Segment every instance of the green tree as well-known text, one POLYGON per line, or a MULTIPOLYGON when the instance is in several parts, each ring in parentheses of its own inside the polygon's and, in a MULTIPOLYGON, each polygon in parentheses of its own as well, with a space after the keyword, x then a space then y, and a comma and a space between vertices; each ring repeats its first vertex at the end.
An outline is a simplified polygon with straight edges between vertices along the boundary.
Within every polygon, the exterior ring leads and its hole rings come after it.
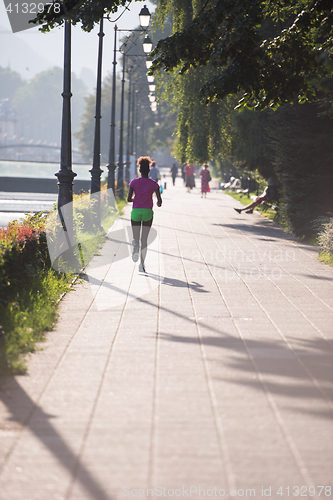
POLYGON ((230 157, 237 165, 237 166, 248 171, 257 172, 266 179, 270 177, 276 177, 273 161, 274 155, 269 134, 270 120, 274 113, 270 110, 257 111, 245 109, 241 112, 232 114, 232 123, 234 130, 232 138, 231 153, 230 157))
MULTIPOLYGON (((217 98, 222 99, 228 95, 242 93, 241 106, 274 107, 284 103, 294 102, 296 97, 300 102, 321 98, 317 88, 332 76, 333 43, 332 32, 333 16, 331 0, 293 0, 281 2, 270 0, 209 0, 196 10, 196 15, 190 23, 184 24, 171 36, 159 42, 154 52, 155 59, 153 69, 176 70, 186 74, 191 68, 210 66, 216 74, 203 80, 200 92, 201 99, 206 102, 217 98), (271 24, 271 29, 267 32, 267 24, 271 24)), ((163 20, 165 8, 159 12, 163 20)))
MULTIPOLYGON (((160 87, 161 91, 160 100, 166 100, 170 108, 177 118, 177 124, 173 149, 175 157, 183 164, 189 158, 192 162, 201 163, 219 156, 223 159, 230 151, 233 129, 230 115, 237 102, 233 96, 223 102, 212 102, 207 105, 198 100, 198 93, 204 80, 211 77, 214 73, 210 67, 189 68, 186 74, 180 74, 176 71, 165 74, 163 70, 159 72, 160 87)), ((153 27, 159 27, 162 36, 162 29, 169 31, 179 29, 191 20, 195 9, 191 2, 187 0, 183 2, 177 2, 177 4, 169 2, 159 2, 154 16, 153 27)))
POLYGON ((281 204, 281 211, 291 230, 298 236, 310 236, 314 233, 313 226, 313 221, 318 217, 332 211, 333 203, 333 171, 332 167, 333 149, 332 137, 333 133, 333 121, 326 115, 320 115, 321 109, 317 103, 306 103, 301 105, 297 104, 283 106, 270 115, 267 129, 273 154, 274 169, 280 183, 282 199, 281 204))
POLYGON ((59 2, 54 2, 54 7, 50 9, 46 4, 44 11, 38 14, 35 19, 30 22, 41 25, 41 31, 47 32, 54 28, 63 24, 65 20, 70 20, 73 25, 81 23, 82 29, 89 32, 93 29, 95 23, 99 23, 102 16, 108 13, 113 13, 117 12, 118 8, 126 5, 127 0, 62 0, 59 7, 59 2))
POLYGON ((178 160, 183 163, 189 159, 193 162, 200 163, 213 159, 218 156, 224 158, 231 154, 231 138, 233 133, 233 129, 231 121, 231 114, 237 101, 231 97, 223 101, 210 103, 206 105, 198 101, 197 94, 203 78, 207 72, 206 68, 201 68, 191 71, 185 75, 177 75, 171 80, 169 94, 171 97, 175 110, 177 110, 177 125, 175 153, 178 160))
MULTIPOLYGON (((61 109, 62 99, 61 95, 63 74, 61 68, 55 67, 52 69, 39 73, 30 81, 25 83, 17 89, 13 97, 12 103, 18 114, 18 120, 20 135, 25 137, 27 143, 29 140, 60 144, 61 109)), ((76 97, 72 107, 72 125, 74 130, 78 127, 84 95, 87 92, 83 81, 72 75, 72 81, 73 91, 76 97)))
MULTIPOLYGON (((81 115, 81 120, 79 128, 75 135, 75 136, 79 143, 79 148, 85 161, 92 162, 93 154, 94 134, 95 122, 94 118, 95 112, 96 98, 95 94, 89 94, 85 99, 84 111, 81 115)), ((112 78, 109 74, 102 85, 101 120, 101 157, 102 161, 107 162, 108 158, 108 153, 110 133, 111 102, 112 84, 112 78)), ((119 120, 119 109, 120 99, 117 100, 116 115, 116 120, 119 120)), ((120 80, 118 77, 117 86, 117 94, 119 97, 120 87, 120 80)), ((117 134, 116 137, 116 145, 118 145, 119 138, 117 134)), ((116 131, 118 134, 118 127, 116 127, 116 131)))
POLYGON ((172 110, 168 104, 164 99, 161 99, 158 106, 156 115, 153 115, 151 119, 151 125, 149 129, 147 141, 147 149, 150 155, 159 150, 172 155, 174 140, 174 132, 176 128, 176 119, 177 117, 176 112, 172 112, 172 110))
POLYGON ((221 166, 227 158, 249 170, 257 170, 266 177, 273 175, 279 180, 281 191, 281 210, 292 231, 301 236, 311 234, 312 221, 320 214, 324 214, 332 205, 333 181, 331 169, 333 121, 328 118, 332 111, 332 39, 332 1, 288 0, 281 2, 266 0, 221 0, 192 3, 192 15, 187 2, 177 2, 178 11, 169 0, 164 0, 157 5, 160 23, 173 12, 176 18, 172 35, 159 42, 154 52, 155 59, 152 71, 168 72, 171 101, 178 107, 177 137, 178 157, 184 159, 186 155, 195 160, 205 154, 219 158, 221 166), (319 104, 299 105, 313 100, 319 104), (235 112, 232 107, 245 108, 240 112, 235 112), (212 141, 217 147, 210 148, 212 141), (183 18, 178 12, 183 9, 183 18), (210 121, 216 125, 210 128, 210 121))
POLYGON ((13 71, 9 68, 4 68, 0 67, 0 99, 9 99, 9 101, 12 101, 13 97, 20 87, 22 87, 25 83, 21 77, 17 72, 13 71))

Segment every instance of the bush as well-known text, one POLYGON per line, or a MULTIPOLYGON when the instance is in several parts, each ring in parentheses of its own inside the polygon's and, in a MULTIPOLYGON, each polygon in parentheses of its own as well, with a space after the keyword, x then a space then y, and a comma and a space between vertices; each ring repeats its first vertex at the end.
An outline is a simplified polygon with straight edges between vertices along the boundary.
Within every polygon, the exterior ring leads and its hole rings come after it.
MULTIPOLYGON (((1 320, 0 331, 0 376, 9 373, 22 373, 26 371, 25 363, 21 361, 21 356, 35 350, 35 343, 43 340, 45 332, 51 330, 57 318, 57 304, 62 294, 70 289, 75 274, 55 271, 52 267, 47 243, 45 223, 47 219, 40 213, 36 215, 27 215, 25 219, 11 222, 7 228, 0 228, 0 316, 1 320)), ((100 244, 104 241, 107 230, 101 232, 92 223, 92 207, 88 196, 74 196, 76 201, 74 211, 74 224, 77 228, 80 237, 86 237, 84 248, 84 263, 88 263, 93 254, 98 252, 100 244), (87 234, 87 228, 91 229, 91 234, 87 234)), ((116 211, 108 206, 105 191, 101 197, 103 209, 103 222, 107 228, 111 226, 117 215, 116 211)), ((117 200, 117 205, 121 210, 127 202, 117 200)), ((54 211, 49 214, 51 219, 58 212, 54 211)))
POLYGON ((333 147, 332 139, 333 127, 333 121, 327 116, 321 116, 322 108, 317 104, 292 105, 283 106, 270 117, 269 131, 274 152, 274 165, 281 189, 280 213, 288 223, 289 228, 296 236, 310 238, 315 235, 312 224, 313 220, 328 212, 333 205, 333 174, 332 169, 333 147))
POLYGON ((51 329, 56 319, 56 305, 61 294, 69 289, 73 276, 55 272, 51 267, 48 251, 45 232, 45 220, 42 213, 35 215, 29 215, 23 220, 11 222, 7 228, 0 228, 0 315, 1 319, 0 334, 0 374, 13 373, 22 373, 26 370, 25 363, 21 361, 21 355, 35 350, 35 343, 43 340, 43 333, 51 329))
POLYGON ((321 252, 326 253, 333 257, 333 217, 331 218, 330 218, 329 222, 322 224, 322 229, 318 235, 318 243, 320 247, 321 252))
POLYGON ((29 215, 23 220, 10 222, 7 228, 0 228, 0 304, 6 304, 21 285, 23 275, 33 275, 38 270, 44 269, 45 266, 50 267, 50 263, 47 246, 45 231, 45 221, 42 213, 35 215, 29 215))

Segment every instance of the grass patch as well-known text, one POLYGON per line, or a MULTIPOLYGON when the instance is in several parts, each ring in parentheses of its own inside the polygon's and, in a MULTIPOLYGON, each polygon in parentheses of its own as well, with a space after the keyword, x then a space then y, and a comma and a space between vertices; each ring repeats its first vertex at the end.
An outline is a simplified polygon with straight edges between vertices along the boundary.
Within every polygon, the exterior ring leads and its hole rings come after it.
POLYGON ((319 255, 319 261, 327 265, 333 266, 333 255, 329 253, 324 252, 320 252, 319 255))
MULTIPOLYGON (((319 253, 318 258, 321 263, 328 265, 333 266, 333 255, 330 250, 333 246, 333 221, 328 217, 323 217, 317 220, 318 230, 318 237, 313 236, 306 238, 298 238, 305 243, 310 245, 319 246, 322 248, 319 253)), ((289 232, 289 227, 282 217, 270 208, 266 209, 264 203, 258 207, 254 208, 264 216, 272 220, 289 232)), ((251 203, 251 198, 249 198, 245 195, 240 193, 230 192, 225 191, 225 193, 246 206, 251 203)))
MULTIPOLYGON (((79 274, 58 272, 52 268, 47 246, 45 227, 45 219, 41 213, 36 215, 28 215, 23 219, 10 223, 7 229, 0 228, 0 375, 0 379, 9 374, 24 374, 27 370, 27 362, 24 356, 37 350, 36 344, 44 340, 45 332, 51 331, 57 320, 57 309, 59 300, 63 294, 70 290, 72 282, 79 274)), ((101 245, 105 240, 105 235, 95 235, 87 243, 85 261, 88 262, 91 257, 98 252, 101 245)), ((119 214, 123 212, 127 201, 116 199, 119 214)), ((114 213, 107 214, 106 226, 110 227, 114 218, 114 213)), ((85 213, 82 208, 79 214, 83 227, 85 213)))
POLYGON ((48 252, 45 230, 45 219, 42 213, 34 215, 28 215, 23 219, 11 222, 6 229, 0 227, 0 316, 1 320, 0 335, 0 375, 23 373, 27 370, 22 356, 35 350, 35 344, 43 339, 43 332, 52 329, 56 319, 57 302, 61 295, 70 288, 73 276, 55 272, 52 268, 48 252))
POLYGON ((44 340, 44 332, 52 330, 57 318, 57 304, 62 294, 70 289, 74 276, 57 272, 50 268, 46 268, 35 274, 30 274, 28 270, 22 276, 22 280, 9 301, 0 305, 0 313, 3 336, 0 346, 0 375, 15 374, 23 374, 28 370, 23 356, 36 350, 36 343, 44 340))

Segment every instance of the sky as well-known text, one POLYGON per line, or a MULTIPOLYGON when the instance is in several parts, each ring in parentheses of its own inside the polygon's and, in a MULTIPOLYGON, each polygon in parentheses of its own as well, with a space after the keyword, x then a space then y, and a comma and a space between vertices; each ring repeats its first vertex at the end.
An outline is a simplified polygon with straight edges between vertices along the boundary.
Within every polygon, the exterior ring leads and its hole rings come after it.
MULTIPOLYGON (((24 79, 31 79, 37 73, 56 66, 63 67, 63 27, 53 29, 51 32, 44 34, 38 31, 37 27, 13 34, 11 28, 3 0, 0 0, 0 66, 7 67, 19 72, 24 79)), ((79 26, 73 26, 72 33, 72 71, 79 77, 83 77, 89 90, 95 86, 98 45, 98 35, 99 27, 97 26, 89 33, 83 32, 79 26)), ((103 77, 112 72, 114 29, 115 24, 121 29, 133 29, 139 27, 139 13, 144 4, 153 13, 155 6, 148 1, 140 2, 133 1, 125 11, 119 20, 114 24, 104 20, 103 59, 103 77)), ((123 8, 110 17, 115 20, 124 9, 123 8)), ((126 33, 120 33, 122 37, 126 33)))

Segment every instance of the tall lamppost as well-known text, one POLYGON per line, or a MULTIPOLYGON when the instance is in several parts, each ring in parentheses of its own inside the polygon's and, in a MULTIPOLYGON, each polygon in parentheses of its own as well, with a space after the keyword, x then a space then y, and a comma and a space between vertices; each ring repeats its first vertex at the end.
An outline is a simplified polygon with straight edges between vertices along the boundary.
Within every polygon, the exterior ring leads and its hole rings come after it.
POLYGON ((131 150, 136 156, 140 156, 139 150, 143 155, 142 139, 140 139, 140 133, 142 132, 143 126, 142 120, 143 120, 142 112, 139 111, 143 109, 140 103, 139 94, 146 96, 145 91, 146 87, 139 89, 136 85, 134 90, 133 88, 133 112, 132 129, 131 150))
MULTIPOLYGON (((106 166, 108 169, 108 189, 112 189, 112 190, 115 195, 115 181, 116 159, 115 136, 115 129, 116 125, 115 121, 116 109, 116 77, 117 55, 117 35, 118 31, 129 31, 127 30, 119 30, 116 24, 114 28, 113 64, 112 85, 111 108, 110 138, 109 145, 109 152, 108 163, 106 166)), ((140 26, 144 29, 148 28, 151 16, 146 4, 141 10, 139 14, 140 26)))
POLYGON ((102 67, 102 59, 103 39, 104 35, 103 30, 103 16, 100 20, 100 29, 98 34, 99 38, 98 58, 97 71, 96 99, 95 122, 94 146, 93 153, 93 165, 90 171, 91 175, 91 194, 95 193, 100 191, 101 183, 100 178, 103 171, 100 167, 100 132, 101 110, 101 89, 102 67))
POLYGON ((127 72, 129 76, 128 81, 128 97, 127 120, 127 133, 126 140, 127 144, 126 151, 126 163, 125 178, 127 183, 131 182, 130 181, 130 167, 131 165, 130 158, 134 153, 134 129, 135 107, 135 83, 138 83, 136 78, 136 82, 132 81, 133 80, 132 75, 134 75, 135 69, 139 68, 142 61, 137 64, 136 58, 146 57, 139 54, 125 54, 129 57, 133 59, 132 65, 128 68, 127 72))
POLYGON ((121 79, 122 86, 121 93, 121 106, 120 119, 119 142, 119 156, 118 167, 117 188, 117 193, 120 199, 124 199, 124 195, 123 162, 123 133, 124 111, 124 95, 125 73, 125 51, 123 54, 122 81, 121 79))
MULTIPOLYGON (((121 87, 121 110, 120 117, 119 140, 119 157, 118 168, 117 189, 118 195, 120 199, 123 199, 124 193, 124 169, 123 154, 123 150, 124 122, 124 97, 125 77, 125 73, 126 57, 128 54, 124 51, 122 52, 123 58, 122 74, 121 87)), ((130 163, 129 158, 129 141, 127 141, 127 149, 125 166, 126 166, 125 174, 126 182, 130 182, 129 175, 130 177, 129 166, 130 163)), ((130 104, 129 102, 128 115, 128 121, 130 116, 130 104)), ((126 132, 129 133, 129 126, 126 132)), ((123 45, 126 46, 126 43, 123 45)), ((128 73, 131 75, 131 72, 128 73)))
MULTIPOLYGON (((111 114, 110 148, 109 149, 109 162, 107 166, 109 171, 108 180, 108 186, 114 190, 115 181, 114 180, 114 172, 116 167, 115 156, 115 112, 116 90, 116 54, 117 50, 116 47, 117 33, 118 31, 133 32, 137 31, 141 32, 146 30, 148 28, 151 16, 146 6, 144 6, 139 13, 139 17, 142 30, 126 30, 120 29, 115 26, 114 56, 113 67, 113 86, 112 91, 111 114)), ((124 197, 123 160, 123 118, 124 112, 123 108, 124 104, 124 94, 125 72, 125 54, 123 51, 122 85, 121 104, 121 119, 119 145, 119 155, 118 170, 117 187, 118 195, 121 199, 124 197)), ((151 44, 149 52, 151 51, 152 47, 151 41, 149 38, 151 44)))
POLYGON ((132 82, 132 112, 131 131, 131 141, 130 146, 131 154, 134 155, 135 155, 134 143, 134 139, 135 115, 135 98, 137 90, 135 88, 135 82, 132 82))
POLYGON ((77 174, 72 171, 72 155, 71 132, 71 107, 70 100, 72 96, 71 89, 71 20, 64 21, 64 63, 63 86, 63 91, 62 95, 63 99, 62 122, 61 141, 61 149, 60 170, 55 174, 58 179, 58 208, 61 221, 65 231, 71 230, 72 221, 67 221, 67 228, 59 208, 73 201, 73 179, 77 174))
POLYGON ((115 171, 116 167, 115 152, 115 119, 116 97, 116 67, 117 63, 116 56, 117 50, 116 46, 117 40, 117 25, 115 25, 114 30, 114 51, 113 66, 112 87, 111 110, 110 138, 109 147, 109 160, 107 165, 108 171, 108 189, 111 189, 115 196, 115 171))
POLYGON ((130 147, 131 119, 131 78, 132 74, 131 69, 130 67, 128 71, 129 76, 128 97, 128 103, 127 134, 127 138, 126 159, 126 167, 125 176, 127 184, 129 184, 130 180, 130 147))

